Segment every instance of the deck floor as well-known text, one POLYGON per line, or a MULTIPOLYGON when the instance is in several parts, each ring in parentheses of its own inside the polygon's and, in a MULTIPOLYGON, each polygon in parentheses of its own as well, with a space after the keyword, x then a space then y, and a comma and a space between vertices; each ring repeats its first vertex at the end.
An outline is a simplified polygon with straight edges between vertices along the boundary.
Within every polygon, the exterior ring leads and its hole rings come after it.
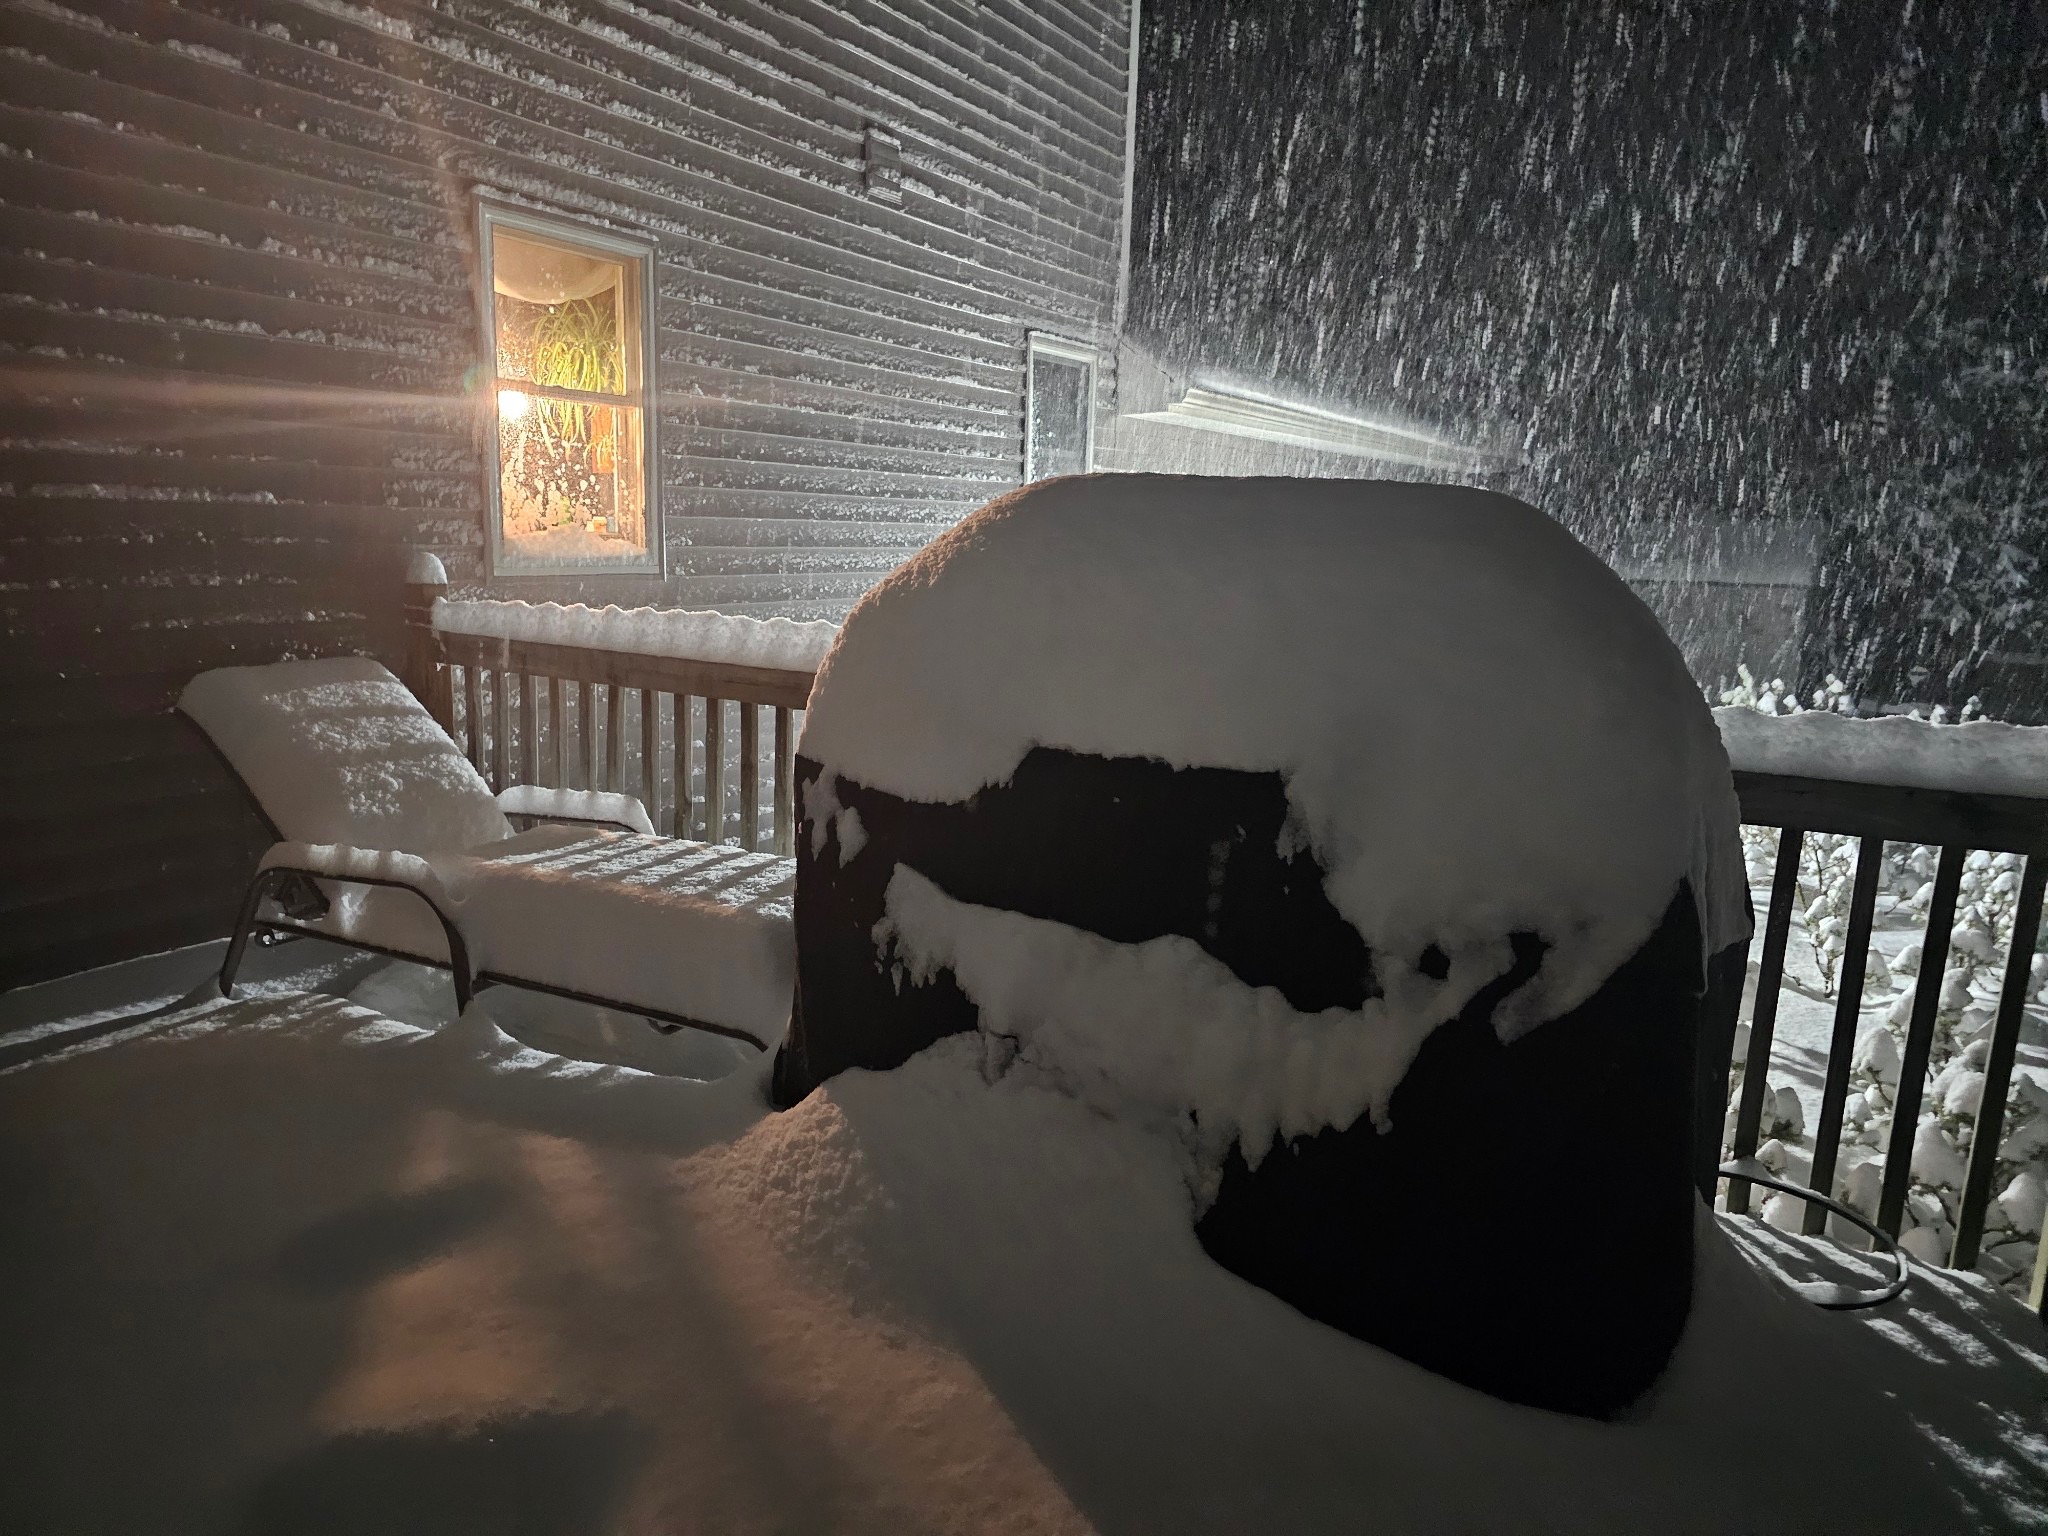
MULTIPOLYGON (((1831 1529, 1856 1508, 1890 1529, 2028 1529, 2048 1518, 2048 1342, 2037 1320, 1978 1280, 1920 1272, 1904 1303, 1871 1316, 1821 1315, 1778 1280, 1862 1266, 1800 1239, 1707 1216, 1694 1329, 1639 1423, 1599 1425, 1503 1406, 1320 1327, 1206 1263, 1188 1232, 1185 1186, 1146 1136, 944 1047, 889 1075, 851 1074, 780 1117, 763 1111, 760 1064, 627 1029, 607 1048, 600 1019, 531 1015, 511 1039, 481 1011, 450 1024, 428 978, 286 945, 264 957, 251 997, 205 1002, 203 952, 120 978, 10 1002, 0 1055, 0 1187, 10 1299, 0 1318, 0 1530, 30 1532, 1342 1531, 1831 1529), (657 1073, 552 1053, 548 1041, 591 1055, 670 1051, 657 1073), (120 1015, 190 994, 198 1001, 138 1022, 120 1015)), ((1466 1261, 1512 1265, 1475 1237, 1466 1261)))

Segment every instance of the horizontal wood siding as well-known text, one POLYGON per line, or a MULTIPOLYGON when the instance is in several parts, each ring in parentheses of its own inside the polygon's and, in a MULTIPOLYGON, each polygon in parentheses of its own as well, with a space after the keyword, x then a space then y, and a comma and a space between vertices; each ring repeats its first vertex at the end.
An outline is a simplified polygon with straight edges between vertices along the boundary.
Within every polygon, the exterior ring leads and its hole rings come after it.
POLYGON ((1120 233, 1128 8, 1117 0, 291 0, 8 0, 0 15, 0 701, 1 986, 224 931, 264 830, 238 788, 170 705, 192 673, 217 665, 359 650, 398 663, 402 565, 415 547, 440 553, 459 592, 481 592, 486 472, 477 432, 473 198, 478 189, 656 242, 660 471, 670 576, 508 580, 497 594, 836 618, 881 574, 1019 477, 1024 333, 1038 328, 1107 345, 1120 233), (864 190, 862 154, 870 125, 901 139, 901 205, 864 190))

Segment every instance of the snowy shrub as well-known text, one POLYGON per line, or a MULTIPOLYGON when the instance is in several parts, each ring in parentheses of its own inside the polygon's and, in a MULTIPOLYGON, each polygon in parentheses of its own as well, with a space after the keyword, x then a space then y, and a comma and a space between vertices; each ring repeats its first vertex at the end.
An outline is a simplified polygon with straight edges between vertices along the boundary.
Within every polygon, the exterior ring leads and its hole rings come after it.
MULTIPOLYGON (((1910 1179, 1901 1242, 1930 1264, 1947 1262, 1984 1092, 1990 1031, 2013 935, 2023 858, 1978 850, 1965 859, 1942 973, 1928 982, 1938 988, 1929 1070, 1912 1145, 1910 1179)), ((1873 944, 1860 1000, 1866 1011, 1852 1058, 1835 1195, 1866 1216, 1876 1217, 1908 1030, 1923 969, 1924 944, 1916 937, 1886 962, 1873 944)), ((2007 1098, 1979 1268, 2022 1295, 2031 1277, 2048 1183, 2048 1090, 2016 1071, 2007 1098)), ((1858 839, 1810 832, 1803 838, 1795 906, 1824 1000, 1837 995, 1849 921, 1858 839)), ((1924 930, 1933 897, 1940 850, 1922 845, 1887 843, 1879 881, 1878 928, 1924 930)), ((1806 705, 1780 679, 1760 684, 1745 666, 1720 701, 1779 716, 1815 709, 1854 714, 1855 703, 1839 680, 1831 677, 1806 705)), ((1759 1140, 1771 1146, 1774 1168, 1811 1149, 1804 1124, 1781 1112, 1780 1095, 1798 1099, 1789 1089, 1767 1087, 1759 1140)), ((1778 829, 1743 827, 1748 872, 1760 906, 1767 900, 1777 855, 1778 829)), ((2048 1001, 2048 954, 2037 933, 2029 998, 2048 1001)), ((1748 1032, 1740 1030, 1728 1126, 1731 1137, 1748 1032)), ((1958 714, 1961 721, 1981 715, 1974 698, 1958 714)), ((1811 987, 1788 974, 1787 986, 1811 987)))

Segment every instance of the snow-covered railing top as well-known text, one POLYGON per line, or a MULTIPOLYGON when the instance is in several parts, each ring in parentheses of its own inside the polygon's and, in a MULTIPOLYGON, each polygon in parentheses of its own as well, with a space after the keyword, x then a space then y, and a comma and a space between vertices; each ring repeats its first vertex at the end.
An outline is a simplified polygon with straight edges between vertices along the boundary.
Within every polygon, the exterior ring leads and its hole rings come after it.
POLYGON ((496 790, 519 783, 636 793, 655 825, 717 843, 727 837, 735 811, 741 847, 791 850, 793 822, 791 767, 797 713, 806 708, 817 669, 838 631, 831 623, 752 618, 702 611, 447 599, 423 565, 408 586, 412 685, 496 790), (736 713, 737 741, 727 729, 736 713))
POLYGON ((432 622, 440 632, 768 669, 815 672, 838 634, 837 626, 825 621, 802 622, 780 617, 763 619, 699 610, 603 607, 517 601, 442 598, 433 605, 432 622))
POLYGON ((2048 729, 1985 721, 1948 725, 1902 716, 1863 720, 1823 710, 1773 716, 1742 706, 1726 706, 1714 711, 1733 767, 1738 774, 1759 773, 1869 785, 1975 794, 2048 798, 2048 729))

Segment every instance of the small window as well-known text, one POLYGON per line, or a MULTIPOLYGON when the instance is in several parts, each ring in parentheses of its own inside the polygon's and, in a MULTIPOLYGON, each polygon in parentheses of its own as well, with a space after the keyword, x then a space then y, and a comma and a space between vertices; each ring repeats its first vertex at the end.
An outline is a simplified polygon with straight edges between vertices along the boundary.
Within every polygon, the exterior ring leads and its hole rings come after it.
POLYGON ((1028 483, 1053 476, 1088 472, 1092 467, 1092 437, 1095 355, 1090 349, 1033 332, 1027 338, 1027 356, 1024 481, 1028 483))
POLYGON ((496 464, 488 465, 491 569, 494 575, 621 572, 661 574, 662 560, 650 376, 653 353, 653 248, 641 242, 489 203, 481 205, 482 308, 496 464))

